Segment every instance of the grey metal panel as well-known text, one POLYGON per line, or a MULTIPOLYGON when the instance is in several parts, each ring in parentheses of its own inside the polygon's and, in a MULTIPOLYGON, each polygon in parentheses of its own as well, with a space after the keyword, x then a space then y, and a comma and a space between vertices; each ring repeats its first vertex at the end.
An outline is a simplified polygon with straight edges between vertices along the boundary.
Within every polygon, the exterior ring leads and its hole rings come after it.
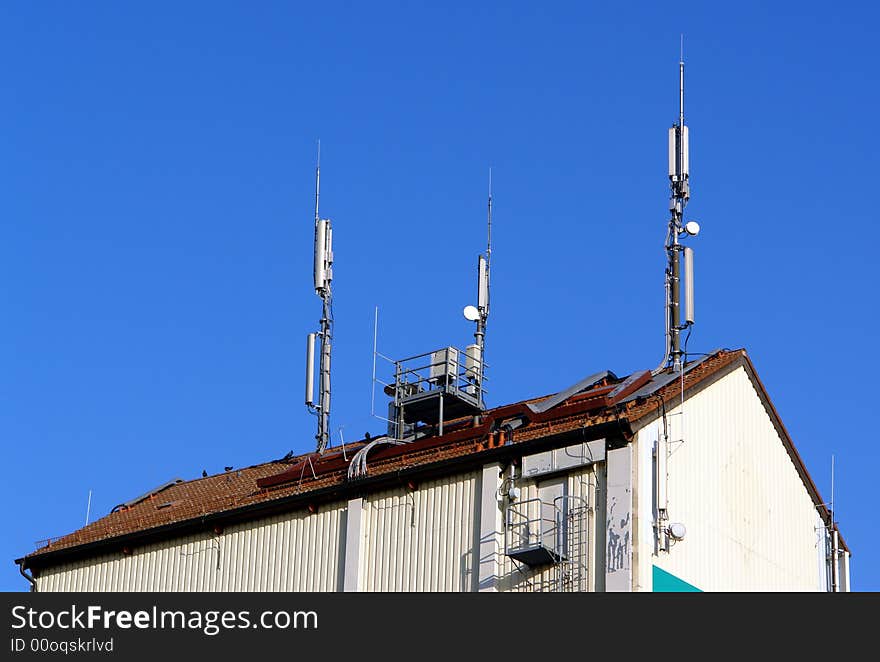
POLYGON ((525 477, 532 477, 554 471, 553 450, 548 450, 543 452, 522 457, 522 475, 525 477))
POLYGON ((501 483, 500 479, 501 465, 497 464, 484 465, 481 474, 477 494, 479 501, 479 524, 477 590, 483 592, 493 592, 498 590, 498 578, 499 572, 498 557, 502 549, 500 534, 503 526, 498 502, 501 483))
MULTIPOLYGON (((650 395, 676 380, 680 378, 682 372, 665 372, 654 376, 654 378, 644 386, 637 391, 622 399, 620 403, 625 403, 636 399, 645 397, 650 395)), ((696 360, 686 365, 684 369, 685 374, 722 350, 717 348, 696 360)))
POLYGON ((117 505, 112 510, 114 511, 121 506, 129 507, 138 503, 176 484, 184 482, 183 479, 178 477, 168 481, 148 491, 137 497, 117 505))
POLYGON ((607 457, 606 553, 605 584, 606 591, 628 592, 632 590, 632 521, 632 498, 633 494, 632 475, 632 448, 630 444, 621 448, 609 451, 607 457))
POLYGON ((572 445, 562 448, 555 449, 555 461, 557 469, 567 469, 596 462, 604 461, 606 454, 606 441, 605 438, 572 445))
POLYGON ((570 397, 594 385, 607 377, 617 378, 611 371, 604 371, 592 375, 580 381, 566 389, 538 403, 534 404, 530 403, 527 405, 532 412, 537 413, 542 413, 549 410, 563 402, 570 397))
POLYGON ((553 449, 522 457, 522 476, 527 479, 546 474, 567 470, 579 466, 591 464, 605 459, 605 438, 588 442, 584 442, 561 448, 553 449))

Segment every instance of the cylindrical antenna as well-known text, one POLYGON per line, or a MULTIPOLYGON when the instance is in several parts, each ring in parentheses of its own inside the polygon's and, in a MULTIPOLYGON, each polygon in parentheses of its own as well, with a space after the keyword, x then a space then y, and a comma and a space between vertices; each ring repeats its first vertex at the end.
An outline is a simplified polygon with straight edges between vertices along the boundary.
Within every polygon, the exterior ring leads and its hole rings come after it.
POLYGON ((658 512, 658 522, 668 509, 668 485, 667 481, 668 475, 667 465, 668 455, 668 446, 667 441, 664 435, 659 434, 655 446, 655 462, 656 476, 655 481, 657 488, 657 509, 664 512, 658 512))
POLYGON ((684 247, 684 266, 685 288, 685 309, 684 320, 686 324, 694 324, 694 253, 693 249, 689 247, 684 247))
POLYGON ((310 407, 314 407, 314 356, 316 333, 309 333, 307 337, 306 368, 305 397, 305 404, 310 407))
POLYGON ((478 308, 484 318, 487 315, 489 303, 488 263, 484 256, 480 255, 478 258, 478 308))
POLYGON ((832 553, 831 557, 832 569, 832 592, 839 592, 839 564, 838 560, 839 554, 839 533, 837 528, 832 525, 832 553))
POLYGON ((326 220, 318 220, 315 227, 314 262, 313 272, 315 289, 318 294, 326 287, 327 273, 327 234, 329 227, 329 222, 326 220))
POLYGON ((685 179, 689 177, 689 130, 686 125, 682 125, 680 131, 681 172, 680 173, 681 177, 685 179))

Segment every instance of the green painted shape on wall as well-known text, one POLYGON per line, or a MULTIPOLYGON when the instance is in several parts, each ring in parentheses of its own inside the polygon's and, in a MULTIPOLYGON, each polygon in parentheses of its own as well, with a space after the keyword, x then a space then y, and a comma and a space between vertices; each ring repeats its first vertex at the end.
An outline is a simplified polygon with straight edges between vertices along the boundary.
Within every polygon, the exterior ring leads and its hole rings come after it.
POLYGON ((674 575, 656 566, 653 566, 653 592, 702 592, 698 588, 680 579, 674 575))

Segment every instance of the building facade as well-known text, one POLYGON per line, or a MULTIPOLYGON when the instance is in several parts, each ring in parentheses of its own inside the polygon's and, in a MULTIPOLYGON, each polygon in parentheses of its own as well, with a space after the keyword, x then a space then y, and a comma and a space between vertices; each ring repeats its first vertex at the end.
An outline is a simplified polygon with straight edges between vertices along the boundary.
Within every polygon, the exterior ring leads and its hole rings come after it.
POLYGON ((190 481, 176 481, 116 508, 104 518, 16 560, 36 591, 822 591, 847 591, 850 587, 850 553, 744 350, 716 352, 677 371, 639 372, 622 379, 609 372, 599 373, 553 396, 499 407, 447 423, 442 434, 428 426, 410 440, 381 437, 311 455, 285 459, 190 481))

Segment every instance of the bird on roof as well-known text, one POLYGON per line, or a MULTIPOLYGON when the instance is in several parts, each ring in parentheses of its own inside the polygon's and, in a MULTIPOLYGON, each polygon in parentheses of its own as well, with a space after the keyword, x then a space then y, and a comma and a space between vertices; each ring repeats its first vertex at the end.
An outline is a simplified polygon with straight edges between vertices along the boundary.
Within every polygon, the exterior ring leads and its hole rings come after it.
POLYGON ((233 466, 228 466, 224 467, 225 471, 231 471, 233 468, 233 466))
POLYGON ((292 450, 286 453, 281 460, 282 462, 290 460, 294 455, 294 454, 292 450))
POLYGON ((208 475, 206 470, 203 470, 202 473, 202 477, 207 477, 207 475, 208 475))

